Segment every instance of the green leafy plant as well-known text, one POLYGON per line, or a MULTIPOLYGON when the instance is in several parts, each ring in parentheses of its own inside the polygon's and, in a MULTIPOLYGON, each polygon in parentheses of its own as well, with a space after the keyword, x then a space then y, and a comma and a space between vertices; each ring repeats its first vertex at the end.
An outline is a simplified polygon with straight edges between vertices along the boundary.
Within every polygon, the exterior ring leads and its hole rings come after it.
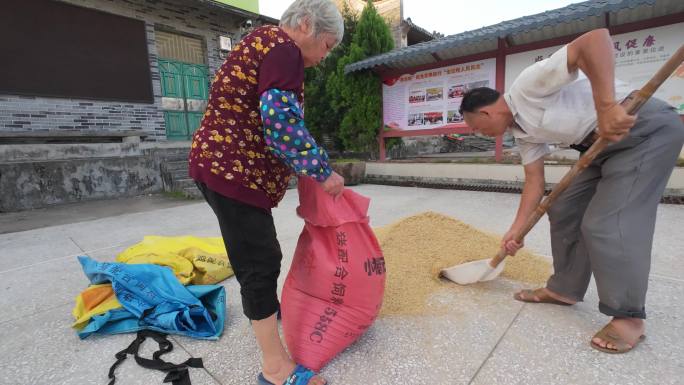
POLYGON ((324 136, 331 138, 335 147, 340 150, 344 149, 342 141, 337 134, 346 110, 332 107, 340 104, 340 95, 328 88, 328 80, 337 70, 337 65, 341 58, 349 53, 353 35, 358 21, 357 15, 350 10, 346 4, 342 12, 344 20, 345 33, 342 41, 318 66, 305 69, 305 119, 307 127, 318 142, 322 142, 324 136))
POLYGON ((381 80, 377 75, 369 71, 358 72, 350 74, 345 74, 344 69, 346 65, 392 50, 394 45, 389 26, 386 22, 377 12, 371 1, 369 1, 360 16, 354 32, 348 52, 338 60, 336 70, 328 79, 326 86, 332 109, 336 115, 342 117, 337 135, 346 150, 374 152, 377 148, 377 137, 378 131, 382 125, 382 109, 381 80))

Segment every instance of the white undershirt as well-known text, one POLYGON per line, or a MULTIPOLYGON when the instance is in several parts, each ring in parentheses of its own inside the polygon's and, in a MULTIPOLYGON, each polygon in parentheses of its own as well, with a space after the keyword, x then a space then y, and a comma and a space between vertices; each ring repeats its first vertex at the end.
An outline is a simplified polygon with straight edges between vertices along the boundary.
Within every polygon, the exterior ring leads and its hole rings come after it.
MULTIPOLYGON (((511 128, 520 152, 523 164, 529 164, 551 152, 547 144, 559 144, 568 145, 580 143, 597 125, 596 113, 589 79, 580 71, 568 72, 567 59, 567 46, 564 46, 547 59, 538 62, 524 70, 514 82, 508 92, 504 94, 504 98, 512 112, 518 127, 511 128)), ((623 82, 616 81, 616 97, 619 101, 630 92, 623 82)))

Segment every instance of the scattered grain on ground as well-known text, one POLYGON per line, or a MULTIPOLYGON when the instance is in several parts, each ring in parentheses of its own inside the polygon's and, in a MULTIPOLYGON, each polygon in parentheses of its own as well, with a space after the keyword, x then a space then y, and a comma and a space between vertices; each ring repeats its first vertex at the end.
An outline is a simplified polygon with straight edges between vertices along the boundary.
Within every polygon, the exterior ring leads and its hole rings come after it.
MULTIPOLYGON (((433 212, 427 212, 403 219, 393 224, 374 229, 383 251, 387 269, 387 278, 382 315, 411 314, 425 314, 439 309, 428 309, 427 301, 429 296, 436 291, 453 288, 454 283, 438 278, 441 269, 463 263, 493 257, 498 251, 500 244, 500 236, 485 233, 453 218, 433 212)), ((508 258, 502 276, 531 284, 543 284, 551 273, 551 263, 546 259, 522 249, 516 256, 508 258)))

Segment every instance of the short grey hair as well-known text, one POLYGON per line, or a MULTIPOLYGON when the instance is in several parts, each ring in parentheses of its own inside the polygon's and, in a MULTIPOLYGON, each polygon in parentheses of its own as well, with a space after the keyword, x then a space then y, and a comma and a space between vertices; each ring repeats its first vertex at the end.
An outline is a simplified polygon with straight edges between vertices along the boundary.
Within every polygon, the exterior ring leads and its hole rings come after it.
POLYGON ((344 34, 344 21, 336 5, 331 0, 295 0, 282 15, 280 22, 280 27, 298 28, 303 21, 308 19, 311 24, 314 36, 318 36, 324 33, 330 34, 336 38, 335 46, 341 42, 344 34))

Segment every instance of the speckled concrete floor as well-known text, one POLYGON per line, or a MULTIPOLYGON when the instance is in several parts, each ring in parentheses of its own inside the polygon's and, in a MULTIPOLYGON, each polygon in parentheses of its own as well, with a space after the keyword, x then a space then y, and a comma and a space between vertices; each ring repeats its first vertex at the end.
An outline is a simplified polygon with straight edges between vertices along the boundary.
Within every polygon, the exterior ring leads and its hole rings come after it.
MULTIPOLYGON (((648 304, 647 340, 630 354, 622 356, 604 355, 588 347, 589 337, 608 320, 596 310, 598 302, 593 283, 585 302, 567 309, 548 305, 524 305, 510 299, 514 290, 521 287, 520 283, 502 280, 444 291, 429 300, 449 310, 442 315, 381 317, 363 337, 324 368, 323 373, 333 385, 394 384, 681 384, 684 376, 684 305, 684 206, 662 205, 659 210, 648 304)), ((99 260, 112 261, 117 253, 149 234, 216 236, 220 233, 212 212, 202 201, 183 205, 31 230, 0 234, 0 385, 107 384, 107 370, 114 360, 114 354, 128 345, 133 335, 94 337, 81 341, 70 328, 73 297, 88 284, 75 257, 85 253, 99 260)), ((427 209, 450 215, 488 232, 504 233, 517 208, 518 195, 362 185, 353 189, 372 198, 370 214, 373 227, 384 225, 427 209)), ((173 337, 177 349, 167 358, 179 362, 190 356, 203 357, 206 369, 191 369, 192 384, 253 384, 258 370, 258 353, 249 325, 242 315, 237 283, 232 278, 224 282, 228 296, 228 319, 222 339, 212 342, 173 337)), ((283 265, 288 267, 303 222, 293 213, 297 203, 296 191, 290 191, 274 214, 285 259, 283 265)), ((117 384, 162 384, 163 374, 141 368, 129 359, 119 368, 117 384)), ((527 246, 541 255, 550 255, 548 222, 544 219, 527 238, 527 246)), ((153 351, 151 342, 144 346, 146 354, 153 351)))

